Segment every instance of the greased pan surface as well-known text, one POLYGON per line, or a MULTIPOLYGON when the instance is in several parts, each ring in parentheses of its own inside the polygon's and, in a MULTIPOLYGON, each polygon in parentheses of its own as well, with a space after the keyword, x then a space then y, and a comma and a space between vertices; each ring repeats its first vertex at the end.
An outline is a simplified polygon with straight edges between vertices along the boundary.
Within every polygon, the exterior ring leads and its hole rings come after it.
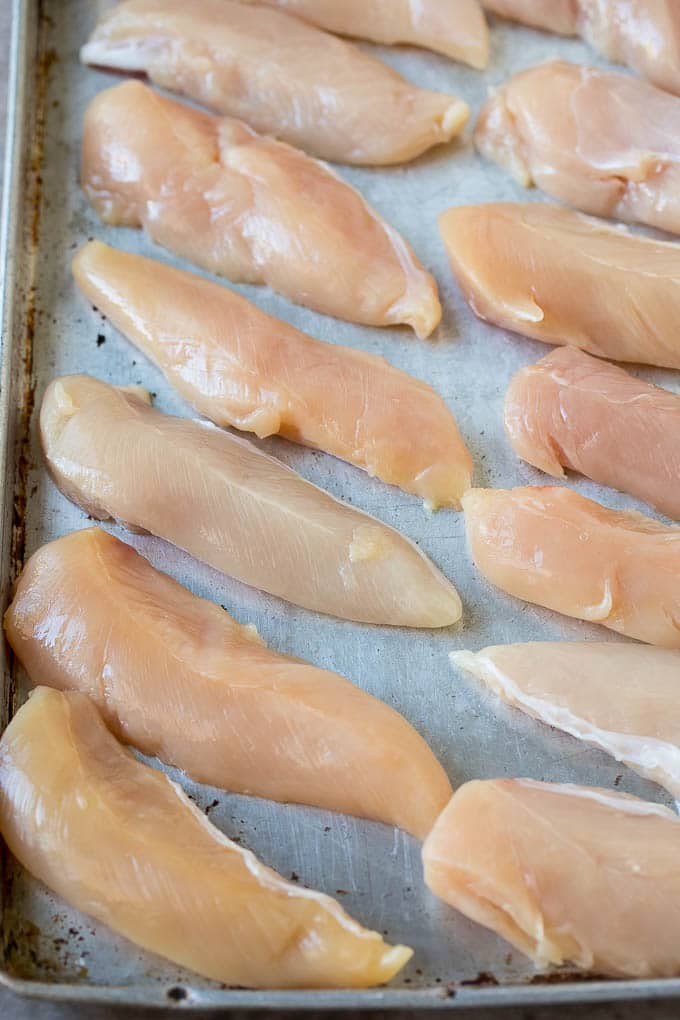
MULTIPOLYGON (((551 1003, 680 994, 680 980, 624 982, 537 977, 529 961, 431 896, 423 886, 418 842, 384 826, 311 809, 274 804, 193 785, 182 778, 183 785, 223 831, 241 841, 284 875, 334 895, 357 920, 415 948, 414 959, 389 988, 360 992, 259 992, 219 987, 145 953, 71 909, 28 876, 3 850, 1 981, 26 994, 59 1000, 236 1008, 431 1008, 533 1002, 551 1003)), ((5 603, 22 561, 44 542, 89 523, 56 489, 40 463, 35 412, 48 381, 60 373, 87 372, 117 384, 141 383, 153 392, 162 411, 192 415, 159 374, 82 299, 70 276, 70 259, 89 237, 182 266, 135 231, 103 227, 89 208, 77 183, 83 112, 91 96, 119 78, 80 66, 77 53, 105 5, 99 0, 15 0, 2 248, 3 334, 0 454, 5 483, 0 519, 2 590, 5 603)), ((618 639, 612 634, 521 603, 494 590, 476 573, 467 556, 462 515, 447 510, 430 517, 418 501, 331 457, 272 438, 260 445, 314 482, 394 526, 416 541, 457 585, 464 602, 463 627, 429 632, 356 625, 307 612, 222 577, 154 538, 112 530, 197 593, 224 605, 240 622, 254 622, 270 646, 338 671, 400 710, 429 741, 455 785, 474 777, 519 776, 613 787, 669 804, 662 791, 600 753, 502 706, 447 664, 450 649, 536 639, 618 639)), ((476 484, 494 486, 540 483, 541 474, 516 460, 502 432, 502 403, 513 372, 547 353, 545 347, 482 324, 468 310, 451 278, 435 221, 445 208, 469 202, 540 199, 519 189, 505 172, 474 155, 468 130, 462 140, 403 167, 380 170, 339 169, 406 238, 439 282, 444 308, 443 323, 431 341, 417 341, 408 329, 372 329, 341 323, 298 307, 260 287, 237 287, 259 306, 318 337, 377 353, 435 387, 451 407, 476 462, 476 484)), ((522 68, 551 57, 599 62, 582 44, 498 22, 492 26, 492 60, 483 74, 423 50, 371 48, 421 85, 461 95, 476 114, 489 88, 522 68)), ((20 669, 3 657, 2 725, 22 702, 29 687, 20 669)), ((579 478, 568 483, 610 506, 649 508, 579 478)), ((680 377, 671 371, 635 369, 645 378, 679 392, 680 377)))

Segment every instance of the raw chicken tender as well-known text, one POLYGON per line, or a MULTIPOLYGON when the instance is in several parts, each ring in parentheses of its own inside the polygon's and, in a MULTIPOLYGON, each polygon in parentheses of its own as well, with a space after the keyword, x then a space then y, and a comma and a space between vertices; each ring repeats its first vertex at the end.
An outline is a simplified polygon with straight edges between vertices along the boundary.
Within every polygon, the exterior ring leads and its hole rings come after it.
POLYGON ((627 65, 659 87, 673 93, 680 93, 680 6, 676 0, 579 0, 579 31, 587 41, 610 60, 627 65))
POLYGON ((268 4, 328 31, 390 45, 409 44, 430 49, 466 63, 477 69, 486 68, 489 57, 489 31, 479 0, 410 0, 247 0, 252 3, 268 4))
POLYGON ((224 984, 266 988, 363 987, 384 983, 400 970, 412 954, 406 946, 387 946, 379 934, 360 927, 331 897, 291 884, 216 829, 175 783, 137 760, 110 735, 91 701, 84 694, 39 687, 16 715, 0 740, 0 830, 14 856, 34 876, 76 908, 96 918, 144 948, 224 984))
POLYGON ((515 452, 526 461, 556 477, 563 477, 565 468, 577 471, 598 482, 628 492, 672 517, 680 518, 680 396, 635 378, 620 368, 571 348, 561 348, 517 373, 512 379, 506 395, 504 414, 505 427, 515 452))
POLYGON ((680 528, 670 527, 635 511, 614 511, 561 486, 540 487, 519 487, 509 490, 471 489, 463 498, 468 542, 476 566, 492 583, 512 595, 570 616, 599 624, 644 642, 680 649, 680 528))
POLYGON ((420 496, 431 507, 460 505, 460 496, 470 486, 473 464, 454 419, 441 398, 430 387, 393 367, 381 358, 343 346, 320 342, 258 309, 255 305, 224 287, 150 259, 121 252, 95 241, 84 246, 73 261, 73 274, 86 296, 105 316, 162 369, 167 379, 189 402, 218 425, 230 425, 263 437, 275 434, 331 453, 386 481, 420 496))
POLYGON ((680 4, 675 0, 483 0, 484 6, 495 13, 537 27, 564 34, 578 34, 610 60, 628 65, 659 87, 675 93, 680 93, 680 4))
POLYGON ((99 529, 87 529, 45 545, 26 563, 5 618, 5 631, 11 646, 33 681, 63 690, 79 690, 91 697, 116 737, 183 770, 197 781, 239 793, 313 805, 395 824, 423 839, 452 793, 447 777, 422 737, 396 711, 336 674, 269 650, 252 626, 240 626, 223 609, 190 593, 123 543, 99 529))
POLYGON ((534 184, 553 197, 589 213, 641 223, 676 233, 680 232, 680 99, 630 76, 561 61, 551 61, 515 75, 486 100, 475 129, 475 143, 480 152, 512 173, 516 180, 527 187, 534 184))
POLYGON ((447 626, 461 618, 461 603, 455 589, 414 544, 373 517, 338 501, 253 445, 206 423, 167 416, 150 407, 146 391, 118 388, 86 376, 67 376, 52 382, 44 395, 40 416, 40 433, 48 468, 61 491, 97 520, 112 518, 170 541, 199 559, 244 582, 312 610, 362 622, 425 627, 447 626))
POLYGON ((577 13, 579 0, 481 0, 485 9, 499 16, 521 22, 531 26, 566 35, 574 35, 577 31, 577 13))
POLYGON ((680 818, 667 808, 623 794, 590 787, 544 783, 523 779, 499 779, 466 783, 455 794, 423 846, 425 880, 434 893, 472 919, 498 933, 541 966, 571 962, 581 969, 623 977, 666 977, 680 974, 680 912, 676 906, 680 895, 680 818))
POLYGON ((663 785, 676 800, 680 797, 680 652, 631 643, 591 642, 538 642, 492 646, 477 652, 459 651, 449 654, 453 666, 471 673, 507 702, 534 718, 594 745, 649 779, 663 785))
POLYGON ((571 345, 610 359, 680 368, 680 343, 676 332, 680 314, 680 249, 678 245, 637 235, 576 212, 544 203, 494 203, 449 209, 438 220, 454 276, 475 313, 482 319, 548 343, 571 345))
POLYGON ((278 10, 224 0, 127 0, 107 11, 80 55, 84 62, 129 71, 146 73, 154 83, 186 95, 219 113, 246 120, 256 131, 274 135, 319 157, 342 163, 381 165, 409 161, 435 145, 449 141, 463 129, 470 113, 467 104, 453 96, 426 90, 409 83, 387 65, 354 46, 278 10))
POLYGON ((163 97, 141 83, 131 80, 100 93, 92 100, 85 115, 81 179, 86 195, 106 224, 144 228, 152 240, 210 271, 238 282, 267 284, 297 303, 355 322, 379 326, 407 323, 422 337, 431 334, 442 315, 435 283, 397 232, 374 213, 361 196, 324 165, 288 145, 260 136, 241 121, 215 117, 163 97))

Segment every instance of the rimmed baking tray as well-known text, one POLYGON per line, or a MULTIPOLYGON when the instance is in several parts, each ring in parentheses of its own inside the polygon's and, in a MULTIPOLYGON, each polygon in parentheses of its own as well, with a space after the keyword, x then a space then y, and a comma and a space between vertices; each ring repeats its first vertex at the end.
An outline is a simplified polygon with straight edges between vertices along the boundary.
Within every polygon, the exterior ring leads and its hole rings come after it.
MULTIPOLYGON (((389 988, 358 992, 261 992, 221 987, 145 953, 69 907, 32 879, 5 852, 1 898, 2 950, 0 982, 24 994, 57 1000, 230 1008, 432 1008, 566 1002, 679 995, 680 981, 587 981, 567 972, 541 976, 510 946, 435 900, 423 886, 418 843, 387 827, 316 810, 273 804, 195 785, 177 776, 214 822, 286 876, 336 896, 358 920, 414 947, 414 960, 389 988)), ((57 374, 82 370, 116 383, 142 383, 157 395, 158 406, 171 413, 191 413, 163 380, 76 292, 68 267, 74 251, 91 236, 174 263, 136 232, 102 227, 78 188, 79 145, 84 108, 94 93, 117 79, 78 65, 78 50, 105 4, 86 0, 14 0, 8 135, 2 229, 2 351, 0 456, 5 483, 0 522, 0 550, 4 603, 24 559, 44 542, 89 522, 53 488, 40 462, 34 411, 48 381, 57 374)), ((464 628, 429 633, 360 626, 307 613, 220 576, 153 538, 121 534, 156 564, 202 595, 222 603, 241 622, 253 621, 271 646, 341 672, 403 712, 430 742, 456 784, 474 777, 513 775, 602 785, 669 803, 661 792, 603 754, 508 710, 448 667, 448 650, 513 640, 595 637, 616 640, 615 636, 515 601, 495 591, 476 574, 466 555, 462 516, 448 511, 428 516, 418 502, 323 454, 273 439, 261 444, 312 480, 409 534, 456 581, 465 602, 464 628)), ((341 323, 296 307, 261 288, 238 288, 263 308, 324 339, 371 350, 435 386, 454 410, 477 463, 477 484, 497 486, 538 482, 542 476, 515 460, 503 436, 500 407, 511 373, 547 352, 545 347, 486 326, 471 316, 451 280, 436 227, 437 214, 452 205, 497 199, 538 199, 519 190, 504 172, 475 156, 468 138, 401 168, 340 171, 407 237, 438 279, 446 312, 436 338, 421 343, 405 330, 372 330, 341 323)), ((464 96, 476 112, 490 85, 550 55, 594 62, 584 45, 498 23, 493 29, 493 58, 484 75, 430 53, 380 48, 380 55, 415 81, 464 96)), ((1 648, 3 675, 1 706, 3 726, 26 695, 26 679, 1 648)), ((636 507, 636 502, 575 478, 569 483, 610 505, 636 507)), ((678 390, 673 373, 645 369, 643 377, 678 390)))

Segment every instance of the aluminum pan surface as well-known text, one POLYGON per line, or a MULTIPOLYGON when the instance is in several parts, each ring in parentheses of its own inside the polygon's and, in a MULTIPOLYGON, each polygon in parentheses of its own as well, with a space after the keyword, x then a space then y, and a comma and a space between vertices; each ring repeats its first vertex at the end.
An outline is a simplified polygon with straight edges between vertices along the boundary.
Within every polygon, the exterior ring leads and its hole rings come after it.
MULTIPOLYGON (((6 973, 0 977, 24 992, 62 999, 291 1008, 444 1006, 625 997, 680 993, 680 981, 533 983, 533 966, 506 943, 440 903, 423 888, 418 842, 387 827, 325 812, 230 795, 182 781, 214 823, 288 877, 335 895, 356 919, 415 949, 413 961, 388 989, 365 992, 264 993, 226 990, 151 956, 76 912, 7 861, 3 921, 6 973), (475 987, 484 973, 501 986, 475 987)), ((110 529, 197 593, 221 603, 241 622, 254 622, 270 646, 340 672, 401 711, 428 740, 456 785, 469 779, 502 775, 602 785, 670 804, 663 792, 602 754, 504 707, 447 665, 449 650, 511 641, 590 638, 617 640, 617 636, 503 596, 476 574, 466 553, 462 515, 447 511, 428 516, 419 502, 328 456, 274 439, 260 444, 314 482, 394 526, 416 541, 458 586, 466 606, 462 628, 424 632, 362 626, 315 615, 252 590, 199 565, 158 540, 110 529)), ((382 170, 340 168, 340 172, 409 239, 440 285, 445 317, 434 339, 420 342, 406 329, 380 330, 348 325, 297 307, 261 287, 237 288, 261 307, 320 338, 375 352, 437 388, 454 412, 475 459, 477 485, 504 486, 541 482, 545 477, 517 460, 504 437, 500 415, 507 381, 516 370, 544 355, 549 348, 482 324, 470 313, 453 283, 436 226, 437 215, 450 206, 489 200, 541 200, 517 187, 504 171, 481 160, 472 150, 469 128, 463 140, 404 167, 382 170)), ((77 294, 68 265, 76 249, 91 237, 174 264, 183 264, 133 231, 102 227, 77 186, 82 116, 90 97, 119 78, 79 66, 77 51, 106 5, 100 0, 45 0, 42 6, 43 51, 53 55, 47 75, 42 185, 37 249, 33 375, 37 402, 54 375, 84 371, 116 384, 141 383, 157 394, 156 405, 169 413, 191 414, 156 371, 77 294)), ((380 56, 418 83, 464 96, 476 114, 488 90, 514 72, 552 56, 601 63, 582 44, 498 22, 492 27, 492 61, 486 74, 473 71, 431 53, 374 47, 380 56)), ((86 517, 59 494, 41 466, 33 415, 29 434, 25 556, 46 541, 88 524, 86 517)), ((10 254, 5 322, 6 331, 29 314, 26 285, 32 253, 18 248, 29 241, 27 193, 8 196, 10 254)), ((21 386, 22 345, 6 341, 4 407, 10 451, 21 386)), ((612 506, 649 509, 633 500, 573 477, 573 487, 612 506)), ((36 61, 29 58, 15 82, 14 98, 33 107, 36 61)), ((30 53, 37 14, 29 0, 14 0, 24 19, 30 53)), ((678 391, 675 373, 640 369, 640 376, 678 391)), ((11 485, 6 487, 3 554, 10 548, 11 485)), ((22 140, 18 129, 12 166, 15 182, 21 181, 22 140)), ((26 693, 25 679, 17 671, 17 704, 26 693)))

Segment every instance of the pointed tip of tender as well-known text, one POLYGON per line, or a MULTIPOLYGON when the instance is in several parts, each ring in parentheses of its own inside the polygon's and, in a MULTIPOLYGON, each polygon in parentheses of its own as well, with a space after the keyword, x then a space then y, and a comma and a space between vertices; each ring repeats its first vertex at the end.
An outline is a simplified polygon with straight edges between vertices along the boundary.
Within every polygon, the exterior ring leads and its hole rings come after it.
POLYGON ((462 61, 475 70, 482 71, 488 67, 490 59, 490 40, 488 26, 484 21, 484 35, 480 37, 476 45, 467 48, 464 56, 459 57, 462 61))
POLYGON ((460 16, 463 22, 467 27, 465 44, 456 48, 455 59, 461 60, 476 70, 483 70, 488 66, 490 58, 490 31, 483 7, 479 0, 467 0, 466 8, 461 7, 460 16))
POLYGON ((450 18, 439 34, 434 37, 428 35, 428 41, 424 45, 436 52, 442 53, 455 61, 463 63, 477 70, 483 70, 488 66, 490 55, 490 35, 488 23, 480 0, 456 0, 456 18, 450 18))
POLYGON ((380 962, 380 970, 382 975, 380 979, 380 983, 389 981, 405 966, 414 955, 414 951, 410 947, 399 944, 394 946, 387 945, 380 962))
MULTIPOLYGON (((444 508, 462 511, 462 497, 471 488, 474 466, 468 453, 469 467, 455 464, 451 467, 447 465, 442 465, 441 470, 433 470, 427 475, 423 474, 416 480, 419 484, 415 489, 415 493, 422 496, 425 511, 430 515, 444 508), (427 481, 426 486, 422 481, 427 481)), ((461 438, 461 449, 456 451, 457 456, 461 458, 469 451, 463 447, 461 438)))
POLYGON ((466 102, 456 97, 451 97, 452 101, 443 112, 440 123, 444 140, 448 141, 452 139, 460 133, 466 125, 470 116, 470 108, 466 102))
POLYGON ((516 120, 508 108, 506 86, 502 86, 490 92, 479 113, 472 135, 474 147, 482 156, 507 170, 518 184, 526 188, 531 187, 534 182, 531 169, 524 148, 518 135, 516 120))
POLYGON ((424 629, 435 629, 444 628, 459 623, 463 614, 463 606, 457 590, 448 578, 430 563, 435 575, 423 585, 421 580, 406 612, 401 612, 398 620, 387 621, 393 625, 424 629))
POLYGON ((437 605, 433 608, 431 622, 424 625, 433 628, 442 628, 459 623, 463 614, 463 605, 457 590, 449 580, 443 576, 445 583, 445 587, 437 605))
POLYGON ((484 31, 473 45, 468 45, 463 54, 462 52, 457 55, 457 59, 475 70, 482 71, 488 67, 490 59, 490 40, 488 26, 484 20, 484 31))
POLYGON ((409 247, 397 233, 388 227, 389 235, 405 274, 403 295, 388 309, 384 324, 405 325, 412 327, 418 339, 426 339, 436 330, 442 318, 442 310, 437 283, 430 273, 426 271, 409 247))
POLYGON ((71 260, 71 273, 78 283, 87 271, 88 266, 94 258, 105 253, 109 249, 106 244, 96 239, 91 239, 81 246, 71 260))
POLYGON ((463 508, 463 497, 473 488, 472 483, 474 471, 474 465, 466 447, 464 452, 468 453, 469 465, 465 470, 459 472, 455 489, 455 498, 452 498, 450 505, 460 512, 463 508))
POLYGON ((478 654, 466 649, 450 651, 448 657, 452 667, 459 670, 467 672, 474 673, 477 660, 478 654))
POLYGON ((95 63, 93 57, 97 51, 97 46, 91 39, 81 47, 79 53, 79 59, 82 64, 91 65, 95 63))
POLYGON ((415 310, 411 316, 407 311, 404 317, 404 323, 412 328, 420 341, 429 338, 438 326, 441 320, 441 307, 438 297, 431 302, 428 307, 421 306, 415 310))
POLYGON ((85 65, 103 68, 110 68, 121 71, 136 73, 145 71, 148 55, 149 45, 139 40, 122 40, 117 44, 104 37, 97 38, 96 33, 81 48, 79 54, 80 62, 85 65))
MULTIPOLYGON (((378 932, 364 929, 359 937, 360 943, 355 945, 358 953, 349 958, 347 968, 337 969, 333 982, 336 988, 367 988, 385 984, 397 975, 414 955, 414 951, 409 947, 401 944, 393 945, 386 943, 378 932), (364 952, 359 951, 362 942, 364 952), (368 945, 363 941, 368 938, 368 945)), ((326 987, 325 983, 319 986, 315 983, 306 987, 326 987)))

